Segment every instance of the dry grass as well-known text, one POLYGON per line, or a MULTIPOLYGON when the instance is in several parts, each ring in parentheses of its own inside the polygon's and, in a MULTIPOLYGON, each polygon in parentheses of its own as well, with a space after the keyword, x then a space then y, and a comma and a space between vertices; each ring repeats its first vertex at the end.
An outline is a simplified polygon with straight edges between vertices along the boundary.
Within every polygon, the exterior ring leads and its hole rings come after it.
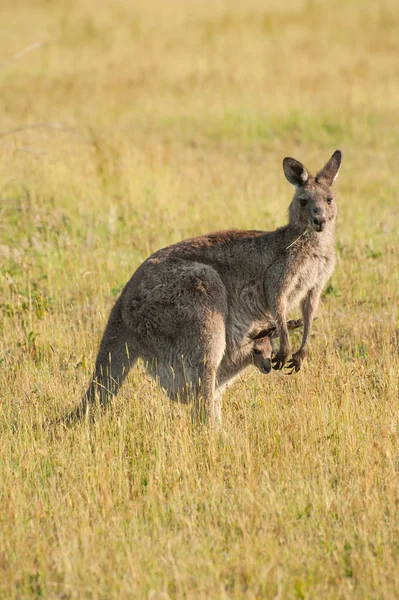
POLYGON ((0 55, 2 63, 33 42, 47 42, 0 70, 0 363, 1 414, 0 419, 0 598, 15 598, 373 598, 396 599, 399 595, 399 424, 398 393, 399 200, 398 196, 399 14, 394 0, 261 2, 174 0, 170 2, 2 0, 0 55), (338 266, 324 297, 307 367, 295 377, 251 375, 231 390, 224 403, 225 434, 221 440, 192 427, 187 410, 170 404, 138 367, 111 408, 96 425, 79 425, 69 430, 38 426, 76 404, 87 384, 106 317, 121 286, 150 251, 188 236, 228 227, 272 229, 283 223, 292 192, 282 173, 282 157, 293 155, 313 169, 319 168, 339 146, 345 157, 337 188, 339 207, 338 266), (10 130, 32 124, 49 124, 9 134, 10 130))

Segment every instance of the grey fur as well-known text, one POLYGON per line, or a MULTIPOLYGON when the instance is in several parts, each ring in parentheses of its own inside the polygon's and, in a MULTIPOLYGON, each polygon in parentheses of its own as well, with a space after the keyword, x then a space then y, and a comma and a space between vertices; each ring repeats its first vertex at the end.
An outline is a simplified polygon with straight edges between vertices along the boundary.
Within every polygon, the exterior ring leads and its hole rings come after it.
POLYGON ((252 362, 254 338, 263 327, 275 327, 280 338, 280 347, 274 359, 274 368, 282 369, 291 355, 286 316, 289 310, 300 304, 304 320, 304 329, 301 347, 292 355, 289 367, 298 372, 306 354, 311 325, 323 287, 333 271, 335 262, 335 223, 337 211, 331 186, 338 173, 342 157, 338 149, 315 178, 300 162, 290 158, 284 159, 283 166, 286 177, 297 188, 289 208, 289 223, 272 232, 231 230, 192 238, 157 251, 140 266, 126 285, 111 312, 97 357, 94 377, 77 413, 81 415, 94 400, 98 391, 100 404, 105 405, 110 393, 115 394, 130 369, 139 357, 143 359, 149 372, 167 392, 170 397, 184 402, 194 400, 196 417, 206 417, 212 423, 221 424, 220 392, 244 368, 252 362))

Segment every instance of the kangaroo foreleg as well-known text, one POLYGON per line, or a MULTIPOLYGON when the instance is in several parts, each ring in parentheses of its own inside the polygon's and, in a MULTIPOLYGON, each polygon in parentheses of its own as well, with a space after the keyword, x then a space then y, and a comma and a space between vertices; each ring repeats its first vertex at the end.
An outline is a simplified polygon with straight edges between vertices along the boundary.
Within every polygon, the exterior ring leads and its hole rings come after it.
POLYGON ((304 322, 304 327, 301 345, 297 352, 293 354, 292 358, 287 365, 288 368, 292 368, 293 371, 298 372, 307 354, 307 346, 315 313, 318 307, 320 296, 320 289, 312 289, 304 299, 301 304, 301 306, 304 322))
POLYGON ((280 340, 280 346, 278 351, 273 360, 273 368, 278 370, 283 368, 289 356, 291 350, 289 337, 286 317, 287 307, 286 301, 284 297, 278 297, 272 311, 273 317, 276 324, 280 340))

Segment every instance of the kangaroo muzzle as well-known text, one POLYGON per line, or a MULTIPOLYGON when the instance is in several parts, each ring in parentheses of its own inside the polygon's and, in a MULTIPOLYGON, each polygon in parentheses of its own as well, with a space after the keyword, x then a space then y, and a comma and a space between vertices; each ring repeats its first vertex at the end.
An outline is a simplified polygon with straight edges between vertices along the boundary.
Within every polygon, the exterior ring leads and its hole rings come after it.
POLYGON ((270 359, 265 359, 260 366, 260 369, 262 373, 269 374, 270 372, 272 367, 270 359))
POLYGON ((315 231, 320 232, 325 228, 326 223, 326 219, 323 217, 314 217, 312 222, 312 226, 315 231))

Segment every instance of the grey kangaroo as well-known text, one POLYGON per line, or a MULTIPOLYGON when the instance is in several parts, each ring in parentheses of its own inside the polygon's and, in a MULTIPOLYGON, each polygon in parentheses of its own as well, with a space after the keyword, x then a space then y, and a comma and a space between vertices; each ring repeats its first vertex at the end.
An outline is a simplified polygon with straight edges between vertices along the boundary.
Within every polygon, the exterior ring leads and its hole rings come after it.
POLYGON ((251 353, 250 336, 270 324, 274 325, 280 339, 278 351, 273 360, 273 368, 282 369, 285 365, 298 372, 306 355, 311 326, 323 287, 333 271, 335 263, 335 228, 337 209, 332 186, 338 174, 343 156, 338 149, 314 178, 300 161, 286 157, 283 162, 284 175, 296 189, 289 210, 288 224, 271 232, 234 230, 219 232, 185 240, 157 251, 142 263, 125 286, 111 311, 97 357, 93 379, 76 414, 80 416, 95 402, 97 391, 100 405, 106 404, 110 394, 116 394, 127 374, 138 358, 143 359, 148 371, 171 396, 182 401, 194 401, 195 416, 216 425, 221 425, 221 397, 220 393, 229 365, 245 362, 251 353), (286 314, 299 303, 302 311, 304 327, 301 345, 288 361, 291 352, 286 314))

